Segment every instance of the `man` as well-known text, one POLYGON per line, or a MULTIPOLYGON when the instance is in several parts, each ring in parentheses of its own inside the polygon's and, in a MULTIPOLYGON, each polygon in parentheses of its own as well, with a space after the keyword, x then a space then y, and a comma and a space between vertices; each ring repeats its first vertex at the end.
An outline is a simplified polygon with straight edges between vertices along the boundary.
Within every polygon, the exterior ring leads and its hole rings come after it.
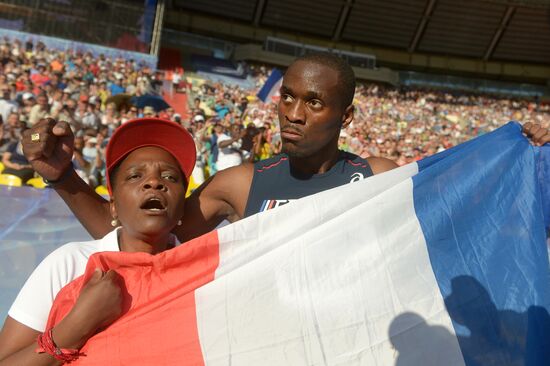
POLYGON ((16 103, 12 101, 10 97, 11 93, 10 88, 7 84, 2 84, 4 85, 0 85, 0 116, 3 121, 7 121, 9 115, 18 111, 18 107, 16 103))
POLYGON ((96 107, 96 97, 90 97, 87 101, 86 110, 82 118, 82 128, 87 129, 92 129, 97 131, 101 123, 98 110, 96 107))
MULTIPOLYGON (((186 213, 176 233, 182 242, 210 231, 225 219, 234 221, 264 210, 284 204, 290 200, 299 198, 393 169, 398 166, 389 159, 372 157, 365 160, 337 149, 341 129, 346 127, 353 121, 354 109, 352 104, 355 86, 355 78, 351 67, 332 54, 314 54, 299 58, 289 66, 283 79, 278 112, 280 123, 283 155, 253 164, 244 164, 221 171, 201 185, 186 201, 186 213)), ((99 238, 111 230, 108 203, 77 177, 70 165, 73 137, 66 123, 45 120, 24 135, 25 152, 35 169, 45 178, 56 183, 52 185, 73 211, 93 237, 99 238)), ((538 143, 550 142, 550 134, 547 130, 538 128, 529 131, 538 143)))
POLYGON ((243 133, 241 131, 241 126, 236 124, 229 126, 227 133, 222 133, 217 136, 218 155, 216 165, 218 171, 224 170, 234 166, 240 165, 242 162, 242 158, 241 149, 243 133))
POLYGON ((116 74, 115 72, 115 80, 111 82, 109 88, 111 96, 114 96, 125 92, 125 88, 123 86, 123 75, 117 72, 116 74))
POLYGON ((223 99, 221 99, 215 104, 214 109, 218 116, 220 120, 223 120, 228 113, 230 113, 230 109, 229 108, 226 104, 226 101, 223 99))
POLYGON ((200 107, 201 101, 198 97, 194 99, 194 105, 192 109, 191 108, 191 113, 194 117, 201 116, 203 121, 205 120, 205 110, 200 107))
POLYGON ((50 114, 50 106, 48 102, 48 98, 46 94, 42 93, 37 98, 37 104, 31 108, 28 121, 31 126, 35 125, 38 121, 44 118, 50 114))
POLYGON ((8 128, 2 119, 2 117, 0 117, 0 154, 3 154, 10 147, 13 142, 8 131, 9 130, 8 128))
POLYGON ((21 140, 23 131, 26 129, 26 123, 21 118, 20 114, 16 112, 10 113, 6 122, 4 125, 4 137, 9 139, 12 142, 17 142, 21 140))
POLYGON ((208 163, 210 170, 210 175, 214 175, 218 172, 217 162, 219 154, 219 150, 218 141, 219 137, 224 135, 224 128, 222 124, 217 121, 213 126, 211 135, 202 134, 202 138, 203 142, 209 143, 209 147, 210 151, 209 152, 208 163))

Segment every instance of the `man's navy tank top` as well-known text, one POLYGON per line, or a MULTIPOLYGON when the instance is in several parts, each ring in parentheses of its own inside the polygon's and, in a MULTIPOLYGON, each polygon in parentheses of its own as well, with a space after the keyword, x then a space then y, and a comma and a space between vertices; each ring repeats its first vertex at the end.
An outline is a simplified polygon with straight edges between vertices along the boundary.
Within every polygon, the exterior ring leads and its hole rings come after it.
POLYGON ((291 174, 288 156, 283 154, 254 163, 254 173, 245 212, 245 217, 283 205, 291 201, 329 189, 349 183, 358 181, 373 175, 372 171, 367 161, 353 154, 341 151, 340 156, 335 165, 327 173, 313 175, 302 179, 291 174))

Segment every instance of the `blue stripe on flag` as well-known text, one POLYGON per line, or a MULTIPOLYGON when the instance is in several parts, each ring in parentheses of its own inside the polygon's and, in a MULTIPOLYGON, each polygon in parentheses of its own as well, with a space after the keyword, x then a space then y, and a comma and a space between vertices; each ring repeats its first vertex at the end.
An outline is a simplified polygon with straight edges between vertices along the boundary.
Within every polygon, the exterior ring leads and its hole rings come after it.
POLYGON ((539 180, 540 184, 545 221, 546 228, 550 231, 550 144, 546 144, 545 146, 541 147, 539 151, 538 168, 539 180))
POLYGON ((270 95, 273 95, 275 91, 274 88, 276 88, 278 82, 282 79, 283 75, 281 71, 275 68, 274 68, 263 86, 258 93, 257 97, 264 102, 268 101, 270 95))
POLYGON ((532 147, 521 134, 517 124, 510 123, 501 129, 444 152, 445 159, 437 155, 419 162, 420 173, 413 178, 415 210, 425 236, 431 263, 467 365, 530 365, 548 365, 550 361, 550 270, 546 246, 541 190, 548 192, 548 187, 541 187, 536 165, 547 164, 548 160, 538 163, 540 148, 532 147))

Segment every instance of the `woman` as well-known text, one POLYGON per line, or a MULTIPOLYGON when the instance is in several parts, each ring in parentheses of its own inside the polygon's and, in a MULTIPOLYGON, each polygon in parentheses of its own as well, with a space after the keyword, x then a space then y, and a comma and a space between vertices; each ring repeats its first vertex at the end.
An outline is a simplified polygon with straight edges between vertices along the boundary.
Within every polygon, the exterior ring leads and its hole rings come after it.
POLYGON ((104 251, 146 252, 153 255, 174 246, 177 242, 171 232, 182 216, 186 187, 195 163, 195 147, 192 138, 186 130, 173 122, 157 119, 137 119, 118 128, 111 138, 106 151, 107 182, 111 198, 112 225, 117 228, 100 240, 67 244, 53 252, 40 264, 27 281, 11 308, 0 335, 0 365, 52 365, 78 358, 78 351, 93 334, 118 318, 121 313, 121 292, 116 271, 102 273, 99 269, 83 288, 75 305, 67 316, 52 329, 44 329, 53 300, 61 288, 84 273, 88 258, 95 252, 104 251))

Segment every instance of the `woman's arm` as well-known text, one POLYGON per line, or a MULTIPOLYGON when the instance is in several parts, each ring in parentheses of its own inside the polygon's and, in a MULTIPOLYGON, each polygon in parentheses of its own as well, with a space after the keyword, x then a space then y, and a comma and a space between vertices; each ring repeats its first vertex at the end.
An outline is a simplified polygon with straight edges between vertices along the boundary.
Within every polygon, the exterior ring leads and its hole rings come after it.
MULTIPOLYGON (((121 291, 118 283, 120 279, 117 273, 111 270, 105 273, 97 269, 81 292, 73 308, 64 319, 52 328, 52 339, 57 347, 65 349, 80 349, 90 337, 94 335, 99 328, 106 326, 118 318, 121 313, 121 291)), ((39 332, 19 322, 8 316, 0 334, 0 366, 27 365, 45 366, 61 364, 53 356, 46 353, 37 353, 38 344, 37 339, 39 332)))
POLYGON ((37 339, 39 332, 20 323, 8 316, 0 333, 0 366, 37 365, 57 365, 61 363, 53 357, 47 354, 39 354, 34 351, 38 348, 37 339))

